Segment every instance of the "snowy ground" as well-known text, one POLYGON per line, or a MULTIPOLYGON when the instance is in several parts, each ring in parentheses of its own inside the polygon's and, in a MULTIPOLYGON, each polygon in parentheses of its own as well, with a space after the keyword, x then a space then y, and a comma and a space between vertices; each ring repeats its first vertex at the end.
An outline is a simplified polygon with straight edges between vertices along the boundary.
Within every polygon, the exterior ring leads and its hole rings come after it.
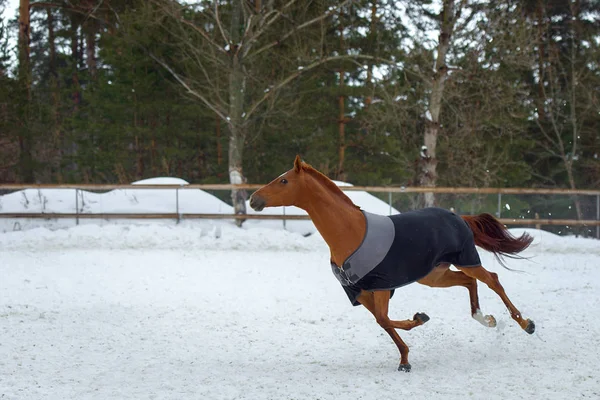
POLYGON ((600 397, 599 361, 600 357, 600 246, 599 241, 559 237, 538 231, 534 248, 527 253, 532 261, 511 261, 509 266, 527 271, 523 274, 502 270, 486 252, 481 254, 487 266, 498 272, 509 296, 525 316, 535 320, 538 333, 529 337, 510 319, 499 299, 487 287, 479 286, 483 311, 497 316, 499 328, 486 329, 470 318, 467 293, 463 288, 431 289, 415 284, 399 290, 391 303, 391 316, 402 320, 421 310, 432 316, 427 324, 402 335, 411 348, 412 373, 397 373, 397 349, 365 309, 351 306, 329 269, 327 249, 318 234, 306 238, 296 233, 260 228, 241 230, 226 224, 219 228, 190 222, 181 226, 85 226, 55 231, 40 229, 0 234, 0 399, 364 399, 413 398, 442 399, 575 399, 600 397))
MULTIPOLYGON (((411 348, 412 373, 397 373, 398 355, 395 346, 365 309, 351 306, 329 268, 327 247, 319 235, 301 236, 315 231, 311 221, 288 221, 285 231, 280 221, 248 221, 241 230, 224 221, 147 222, 82 220, 79 226, 68 220, 0 220, 0 399, 377 399, 400 398, 455 399, 561 399, 600 398, 599 362, 600 356, 600 241, 557 236, 541 231, 530 231, 536 239, 526 261, 510 261, 509 266, 526 271, 522 274, 501 269, 489 254, 481 252, 485 265, 498 273, 511 299, 537 326, 537 333, 530 337, 514 324, 495 294, 480 284, 482 311, 496 315, 498 328, 486 329, 470 318, 467 292, 464 288, 432 289, 415 284, 398 290, 391 303, 390 315, 397 319, 411 318, 416 311, 428 312, 432 321, 402 336, 411 348)), ((174 212, 174 190, 133 189, 97 194, 82 191, 76 202, 74 191, 22 191, 0 197, 0 212, 73 212, 76 203, 82 212, 174 212)), ((184 212, 231 213, 231 206, 201 190, 180 190, 180 209, 184 212)), ((369 211, 386 215, 390 206, 364 192, 347 192, 357 204, 369 211)), ((141 183, 187 183, 173 178, 159 178, 141 183)), ((288 208, 286 214, 300 213, 299 209, 288 208)))

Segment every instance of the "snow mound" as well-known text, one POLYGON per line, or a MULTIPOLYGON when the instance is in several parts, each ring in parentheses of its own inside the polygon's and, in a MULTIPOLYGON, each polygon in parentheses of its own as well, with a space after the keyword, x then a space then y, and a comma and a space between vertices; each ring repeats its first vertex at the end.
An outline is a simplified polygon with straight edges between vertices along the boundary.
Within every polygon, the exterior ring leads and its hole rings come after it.
MULTIPOLYGON (((77 213, 82 214, 127 213, 133 214, 162 213, 233 214, 233 207, 211 194, 199 189, 184 188, 189 183, 180 178, 158 177, 133 182, 134 185, 180 185, 182 189, 119 189, 101 193, 71 189, 28 189, 11 193, 0 197, 0 212, 7 213, 77 213)), ((55 229, 67 228, 75 225, 75 221, 68 219, 49 220, 37 219, 0 219, 0 231, 22 230, 40 227, 55 229)), ((135 220, 134 224, 145 224, 149 221, 135 220)), ((111 223, 120 224, 125 221, 111 220, 111 223)), ((83 219, 80 223, 90 223, 83 219)), ((167 224, 174 222, 163 220, 167 224)))
POLYGON ((190 183, 180 178, 168 177, 157 177, 153 178, 150 178, 132 182, 132 185, 187 185, 190 183))
POLYGON ((518 237, 527 232, 534 239, 529 249, 537 252, 554 253, 575 253, 600 254, 600 241, 595 239, 569 236, 560 236, 553 233, 542 230, 530 228, 514 228, 509 230, 514 236, 518 237))

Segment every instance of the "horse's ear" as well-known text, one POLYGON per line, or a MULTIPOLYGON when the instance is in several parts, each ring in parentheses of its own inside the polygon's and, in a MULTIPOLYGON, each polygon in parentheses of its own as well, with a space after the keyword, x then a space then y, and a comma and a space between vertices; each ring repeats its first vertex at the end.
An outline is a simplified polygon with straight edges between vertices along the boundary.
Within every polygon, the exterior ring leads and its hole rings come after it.
POLYGON ((297 174, 302 168, 302 161, 299 155, 296 155, 296 157, 294 163, 294 170, 297 174))

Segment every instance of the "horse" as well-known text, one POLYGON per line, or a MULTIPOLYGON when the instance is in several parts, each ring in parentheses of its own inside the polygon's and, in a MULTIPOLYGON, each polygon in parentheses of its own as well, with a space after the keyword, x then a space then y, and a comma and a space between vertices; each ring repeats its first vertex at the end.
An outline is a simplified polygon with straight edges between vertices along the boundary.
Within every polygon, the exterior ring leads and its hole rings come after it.
POLYGON ((483 282, 501 298, 513 319, 527 333, 534 334, 535 322, 522 317, 521 313, 509 299, 496 274, 485 269, 481 264, 476 245, 494 254, 501 263, 504 256, 520 258, 517 254, 526 249, 534 239, 525 233, 517 238, 510 234, 506 227, 490 214, 471 216, 459 216, 450 211, 439 208, 428 208, 387 216, 368 213, 353 203, 332 180, 296 156, 293 168, 254 192, 250 199, 250 207, 261 212, 265 207, 296 206, 306 211, 330 249, 330 267, 354 306, 362 305, 374 316, 377 323, 389 334, 400 353, 399 371, 408 372, 412 369, 408 359, 409 349, 396 330, 407 331, 424 324, 430 319, 427 314, 418 312, 409 320, 393 320, 388 316, 389 302, 396 288, 415 282, 428 286, 443 288, 463 285, 469 292, 471 317, 486 327, 496 327, 496 319, 491 315, 484 315, 480 308, 476 281, 483 282), (455 265, 456 271, 449 268, 455 265))

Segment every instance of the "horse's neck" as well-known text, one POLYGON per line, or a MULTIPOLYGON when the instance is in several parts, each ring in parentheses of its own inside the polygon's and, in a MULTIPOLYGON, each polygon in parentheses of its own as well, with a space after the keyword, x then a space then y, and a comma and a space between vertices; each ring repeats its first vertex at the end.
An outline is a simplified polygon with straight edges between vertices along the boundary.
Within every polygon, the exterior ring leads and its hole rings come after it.
POLYGON ((328 188, 318 182, 315 178, 310 178, 317 184, 310 188, 311 194, 310 199, 301 205, 307 212, 318 230, 330 248, 331 254, 331 259, 336 265, 341 266, 346 259, 360 246, 364 237, 366 230, 366 221, 363 213, 355 206, 349 202, 344 201, 340 196, 346 196, 345 195, 333 192, 328 188))

